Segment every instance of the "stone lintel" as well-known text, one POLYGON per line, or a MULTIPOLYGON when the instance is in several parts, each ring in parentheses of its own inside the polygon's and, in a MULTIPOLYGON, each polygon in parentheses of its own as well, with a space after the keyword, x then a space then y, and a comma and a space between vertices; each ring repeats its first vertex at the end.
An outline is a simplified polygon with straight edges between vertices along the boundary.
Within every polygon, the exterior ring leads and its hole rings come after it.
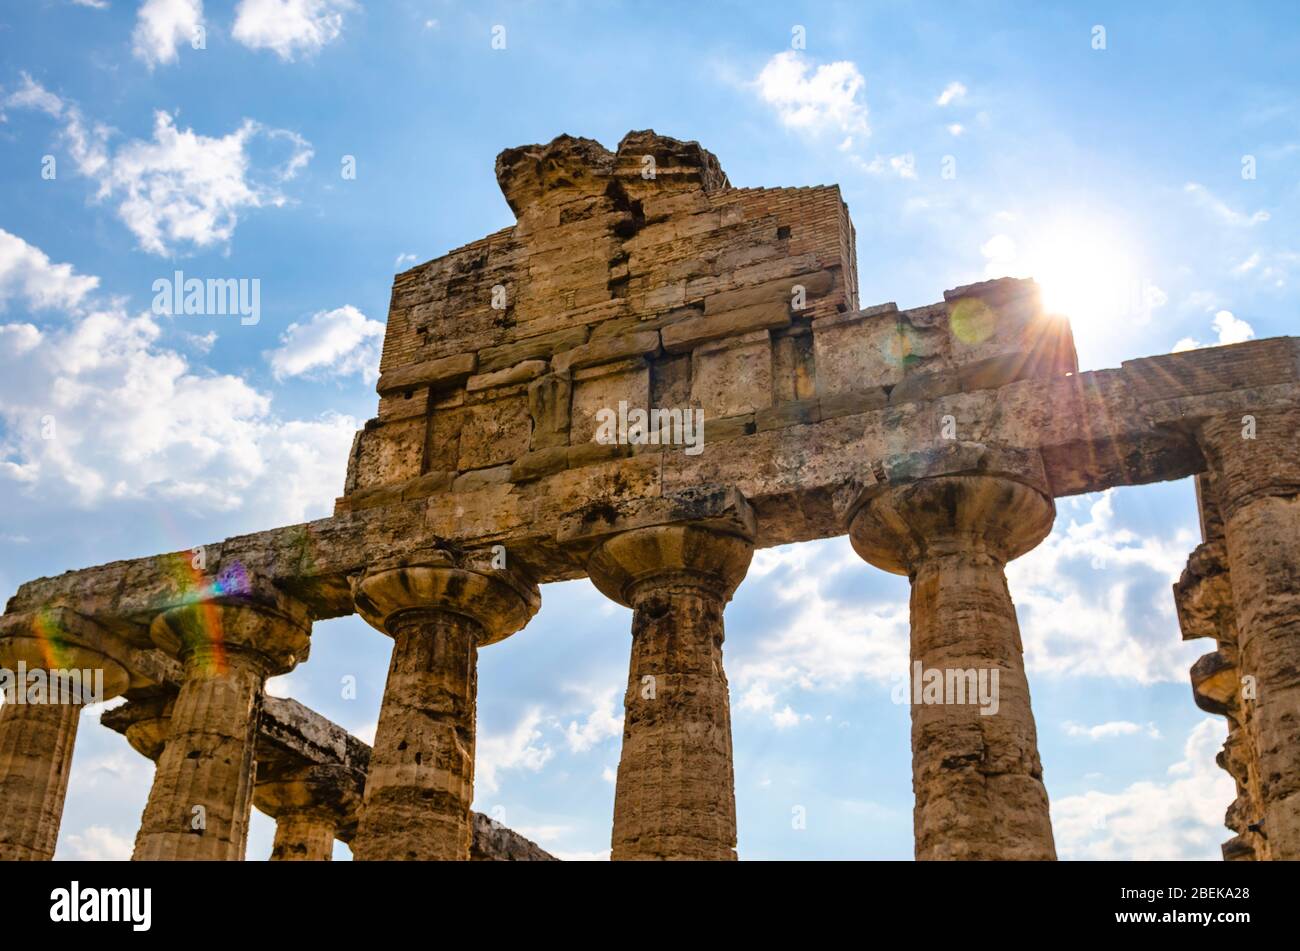
MULTIPOLYGON (((552 473, 520 485, 508 483, 392 503, 306 523, 231 538, 205 546, 210 572, 240 567, 266 577, 307 606, 317 620, 352 613, 349 579, 379 552, 406 552, 440 540, 467 548, 504 544, 513 565, 523 567, 540 583, 584 576, 584 557, 559 538, 562 523, 584 503, 601 498, 618 509, 668 496, 695 484, 734 485, 754 506, 758 548, 843 534, 844 512, 833 497, 846 483, 903 446, 938 446, 939 419, 952 414, 960 438, 1038 453, 1051 494, 1058 497, 1190 476, 1204 470, 1206 462, 1193 431, 1196 420, 1222 415, 1226 400, 1253 413, 1300 404, 1300 338, 1277 338, 1131 361, 1122 369, 1092 371, 1059 378, 1022 380, 996 389, 947 395, 926 403, 890 407, 869 401, 861 411, 786 428, 750 432, 710 445, 697 457, 675 448, 552 473), (1220 351, 1240 348, 1267 367, 1266 377, 1286 380, 1239 392, 1224 388, 1220 351), (1186 368, 1202 368, 1192 376, 1198 393, 1176 379, 1186 368)), ((189 564, 189 551, 106 564, 25 583, 9 601, 9 612, 31 611, 54 604, 72 604, 138 646, 149 646, 139 635, 157 613, 185 597, 177 582, 177 563, 189 564)))
POLYGON ((742 493, 733 486, 702 485, 660 497, 622 506, 595 503, 562 519, 557 534, 558 542, 588 551, 605 538, 638 528, 675 524, 696 524, 751 540, 756 536, 757 524, 754 511, 742 493))
POLYGON ((381 374, 376 386, 377 392, 385 394, 411 387, 420 386, 447 387, 465 382, 475 372, 477 361, 476 353, 464 353, 435 359, 404 367, 381 374))

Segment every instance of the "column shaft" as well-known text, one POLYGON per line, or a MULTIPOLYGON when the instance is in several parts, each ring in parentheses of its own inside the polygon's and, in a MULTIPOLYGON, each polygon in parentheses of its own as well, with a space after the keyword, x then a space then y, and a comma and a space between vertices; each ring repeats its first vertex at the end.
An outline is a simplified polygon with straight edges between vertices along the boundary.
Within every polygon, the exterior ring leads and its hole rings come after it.
POLYGON ((357 859, 468 860, 471 838, 470 808, 473 796, 477 677, 477 643, 482 631, 480 624, 467 616, 440 609, 413 609, 401 612, 388 622, 395 642, 366 785, 364 803, 353 849, 357 859))
MULTIPOLYGON (((932 463, 936 473, 894 485, 873 485, 850 516, 850 537, 856 551, 870 563, 911 579, 911 688, 915 853, 917 859, 1045 860, 1056 856, 1016 613, 1005 579, 1005 563, 1035 547, 1050 531, 1056 509, 1040 482, 973 471, 944 472, 945 457, 941 452, 932 463)), ((1013 462, 1033 479, 1033 466, 977 444, 967 447, 967 459, 954 449, 955 464, 995 472, 1013 462)))
POLYGON ((1250 678, 1248 688, 1243 684, 1242 703, 1255 705, 1251 719, 1259 771, 1259 793, 1264 813, 1263 830, 1272 859, 1300 859, 1300 411, 1260 414, 1254 421, 1254 438, 1244 438, 1248 432, 1239 417, 1213 421, 1203 426, 1202 441, 1214 472, 1222 513, 1237 625, 1241 674, 1250 678))
POLYGON ((208 650, 194 650, 185 659, 184 678, 172 712, 170 734, 158 762, 154 782, 136 840, 134 860, 242 860, 251 806, 253 764, 267 669, 265 660, 254 653, 226 648, 223 663, 208 650))
POLYGON ((911 591, 911 660, 924 671, 973 673, 992 687, 992 672, 997 671, 996 710, 986 714, 977 697, 962 703, 912 703, 913 784, 915 793, 914 820, 917 859, 1054 859, 1055 851, 1017 620, 1001 563, 985 553, 968 551, 923 560, 918 564, 911 591))
POLYGON ((724 598, 715 590, 669 581, 643 587, 633 598, 633 641, 625 705, 623 747, 617 778, 612 845, 612 859, 736 859, 736 822, 728 687, 722 660, 724 598))
POLYGON ((276 818, 276 830, 271 857, 271 861, 331 861, 336 828, 334 818, 322 812, 303 811, 285 813, 276 818))
POLYGON ((80 704, 6 702, 0 709, 0 860, 49 860, 53 858, 60 825, 81 708, 80 704))

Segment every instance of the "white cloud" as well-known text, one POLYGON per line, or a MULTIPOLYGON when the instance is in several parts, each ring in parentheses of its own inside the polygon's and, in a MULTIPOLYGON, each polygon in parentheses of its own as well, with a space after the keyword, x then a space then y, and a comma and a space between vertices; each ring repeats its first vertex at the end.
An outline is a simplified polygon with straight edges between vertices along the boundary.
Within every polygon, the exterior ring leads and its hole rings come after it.
POLYGON ((230 241, 241 213, 250 208, 284 205, 287 201, 276 186, 294 177, 313 155, 310 143, 293 131, 267 128, 247 118, 236 130, 217 138, 178 128, 169 113, 156 111, 153 140, 130 140, 114 151, 108 147, 112 132, 101 124, 87 122, 77 107, 59 99, 26 76, 24 88, 5 101, 10 105, 37 108, 63 120, 62 134, 79 172, 98 183, 96 199, 117 202, 117 213, 146 251, 167 256, 186 246, 202 248, 230 241), (255 171, 247 149, 258 136, 287 144, 288 156, 281 165, 255 171))
POLYGON ((1191 730, 1185 745, 1183 759, 1168 769, 1169 782, 1140 781, 1115 794, 1091 791, 1052 802, 1053 832, 1061 859, 1092 860, 1219 860, 1221 843, 1232 835, 1223 825, 1224 812, 1236 795, 1234 781, 1214 763, 1226 731, 1223 720, 1208 717, 1191 730))
POLYGON ((103 9, 108 9, 110 5, 108 0, 72 0, 73 4, 89 8, 102 10, 103 9))
POLYGON ((534 708, 526 712, 513 729, 504 734, 481 734, 477 737, 475 768, 476 791, 480 793, 496 793, 500 787, 499 771, 510 769, 523 769, 538 773, 551 758, 554 750, 542 740, 541 724, 542 716, 540 709, 534 708))
POLYGON ((570 721, 565 730, 565 737, 570 751, 576 753, 586 752, 607 739, 622 736, 624 721, 623 713, 615 708, 619 701, 620 687, 613 686, 604 689, 579 691, 587 697, 591 708, 584 722, 570 721))
POLYGON ((5 246, 18 247, 18 268, 9 285, 19 289, 16 299, 31 306, 53 299, 80 305, 49 326, 13 321, 0 327, 0 482, 10 482, 7 492, 25 488, 31 499, 56 507, 94 506, 108 499, 156 499, 184 505, 197 512, 252 511, 280 523, 326 512, 343 483, 347 454, 358 421, 331 412, 314 419, 282 420, 271 411, 271 399, 238 377, 191 366, 184 356, 160 343, 166 326, 148 312, 129 313, 120 302, 93 304, 83 301, 86 279, 61 266, 52 270, 43 254, 3 231, 5 246), (22 271, 63 274, 65 288, 47 286, 22 271))
POLYGON ((203 9, 202 0, 144 0, 139 9, 137 23, 132 35, 134 55, 145 62, 151 70, 159 65, 177 61, 177 49, 180 44, 190 42, 203 22, 203 9))
POLYGON ((796 51, 788 50, 772 56, 754 81, 761 99, 776 110, 783 124, 793 129, 808 131, 835 130, 843 133, 869 135, 868 108, 860 96, 865 86, 865 80, 854 64, 848 60, 815 66, 796 51))
POLYGON ((332 310, 316 312, 307 323, 291 323, 280 338, 281 346, 266 355, 277 379, 316 374, 331 376, 346 376, 359 372, 368 383, 377 378, 380 353, 385 328, 383 323, 369 319, 353 305, 347 305, 332 310))
POLYGON ((1249 256, 1249 257, 1233 268, 1233 273, 1237 275, 1243 275, 1254 269, 1259 265, 1261 258, 1260 252, 1256 251, 1249 256))
POLYGON ((965 127, 959 123, 953 123, 946 126, 947 131, 954 137, 959 137, 965 133, 965 127))
POLYGON ((133 850, 133 841, 104 826, 94 825, 88 827, 79 833, 70 833, 66 835, 66 853, 61 850, 60 858, 82 861, 125 861, 131 858, 133 850))
POLYGON ((61 308, 70 309, 78 307, 87 294, 99 285, 98 277, 75 274, 70 264, 52 264, 45 254, 19 237, 0 228, 0 310, 13 298, 20 298, 30 306, 39 309, 61 308))
POLYGON ((1151 530, 1139 534, 1117 524, 1113 503, 1113 491, 1059 500, 1055 529, 1042 544, 1007 567, 1008 582, 1018 611, 1030 679, 1037 675, 1100 676, 1144 684, 1185 681, 1187 665, 1198 651, 1180 639, 1170 587, 1176 581, 1198 539, 1191 522, 1164 535, 1151 530))
POLYGON ((405 265, 418 263, 419 259, 415 253, 403 252, 398 255, 395 259, 394 266, 400 269, 405 265))
POLYGON ((1225 223, 1237 227, 1251 227, 1270 220, 1270 214, 1264 210, 1259 210, 1250 215, 1234 210, 1211 192, 1202 184, 1191 182, 1184 185, 1184 191, 1191 196, 1200 206, 1205 208, 1225 223))
POLYGON ((1067 720, 1062 726, 1067 735, 1074 737, 1084 737, 1093 741, 1121 736, 1138 734, 1144 732, 1153 739, 1160 739, 1159 729, 1151 722, 1145 726, 1129 721, 1111 721, 1091 726, 1087 726, 1067 720))
POLYGON ((954 102, 964 99, 968 91, 966 86, 958 81, 953 81, 946 86, 939 95, 936 100, 936 104, 941 107, 945 107, 954 102))
POLYGON ((36 109, 54 117, 59 117, 63 110, 62 100, 32 79, 30 75, 24 72, 21 76, 22 85, 18 90, 5 98, 4 105, 10 107, 36 109))
POLYGON ((727 659, 741 711, 765 714, 778 729, 802 718, 785 704, 777 705, 780 694, 787 689, 819 690, 840 688, 861 679, 888 683, 892 675, 908 668, 909 613, 905 593, 896 601, 877 602, 837 599, 828 588, 848 577, 872 571, 851 548, 846 538, 756 551, 749 573, 751 579, 767 578, 763 586, 777 601, 777 609, 792 608, 792 615, 727 659))
POLYGON ((341 35, 345 13, 356 8, 352 0, 240 0, 236 9, 232 37, 251 49, 270 49, 287 62, 299 53, 311 55, 341 35))
POLYGON ((873 175, 893 174, 900 178, 913 180, 917 178, 916 172, 915 157, 911 152, 898 155, 888 156, 877 155, 869 162, 856 155, 852 155, 848 158, 852 164, 860 170, 873 175))
MULTIPOLYGON (((1255 332, 1247 322, 1238 318, 1230 311, 1225 309, 1217 311, 1211 323, 1216 333, 1218 346, 1243 342, 1254 338, 1255 332)), ((1190 337, 1183 337, 1174 346, 1172 352, 1181 352, 1201 348, 1205 345, 1190 337)))
POLYGON ((775 711, 772 715, 772 721, 775 727, 783 730, 798 725, 803 718, 787 704, 781 710, 775 711))

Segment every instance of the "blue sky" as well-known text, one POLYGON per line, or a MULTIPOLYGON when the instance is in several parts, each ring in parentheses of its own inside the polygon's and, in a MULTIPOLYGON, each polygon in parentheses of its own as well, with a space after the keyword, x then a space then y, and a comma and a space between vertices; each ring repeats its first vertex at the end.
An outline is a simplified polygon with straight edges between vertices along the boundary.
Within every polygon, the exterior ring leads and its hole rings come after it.
MULTIPOLYGON (((652 128, 711 148, 737 187, 839 183, 856 225, 862 305, 933 303, 946 288, 1007 273, 1039 276, 1048 301, 1071 316, 1085 370, 1177 348, 1294 333, 1300 243, 1294 223, 1300 199, 1300 22, 1287 2, 1231 10, 1196 3, 770 4, 454 4, 415 0, 33 0, 0 8, 0 598, 29 578, 326 515, 342 488, 350 436, 377 408, 373 387, 392 274, 513 223, 492 171, 497 151, 570 132, 614 145, 630 129, 652 128), (152 282, 180 269, 190 276, 261 279, 261 321, 152 315, 152 282)), ((1193 707, 1185 670, 1210 644, 1181 644, 1168 589, 1198 539, 1192 487, 1186 481, 1060 501, 1052 538, 1011 567, 1059 852, 1068 858, 1216 858, 1233 784, 1212 762, 1225 728, 1193 707)), ((908 711, 889 697, 906 664, 906 582, 867 567, 841 539, 759 553, 727 616, 741 857, 911 857, 908 711)), ((581 581, 544 588, 542 614, 521 634, 481 654, 477 804, 566 858, 607 855, 631 617, 581 581)), ((80 731, 58 856, 128 855, 153 768, 88 715, 80 731)), ((355 617, 317 624, 311 663, 272 684, 368 739, 377 719, 389 643, 355 617), (357 699, 342 699, 344 676, 358 677, 357 699)), ((256 813, 248 856, 269 855, 272 823, 256 813)))

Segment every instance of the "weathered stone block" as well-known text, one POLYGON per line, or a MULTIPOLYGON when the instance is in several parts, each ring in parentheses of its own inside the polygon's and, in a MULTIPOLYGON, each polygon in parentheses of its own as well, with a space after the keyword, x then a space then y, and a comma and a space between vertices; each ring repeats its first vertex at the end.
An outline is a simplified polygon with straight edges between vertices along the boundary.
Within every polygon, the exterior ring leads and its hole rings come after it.
POLYGON ((425 436, 425 419, 414 418, 387 422, 363 432, 360 445, 357 486, 363 489, 406 480, 420 474, 422 468, 425 436))
POLYGON ((766 408, 772 404, 772 370, 771 343, 767 330, 697 348, 693 354, 691 398, 692 404, 704 408, 705 420, 734 416, 766 408))
POLYGON ((382 394, 405 388, 424 385, 439 388, 459 384, 475 372, 476 358, 475 353, 463 353, 397 368, 381 374, 376 389, 382 394))
POLYGON ((643 363, 622 364, 613 372, 600 373, 574 381, 570 441, 575 446, 592 440, 597 426, 596 415, 599 410, 606 409, 617 412, 620 401, 626 401, 629 408, 649 409, 650 385, 648 367, 643 363))
POLYGON ((512 367, 470 377, 466 384, 466 389, 471 392, 509 386, 530 381, 546 372, 548 365, 544 360, 526 360, 512 367))
POLYGON ((572 385, 571 378, 566 374, 548 374, 531 383, 528 391, 529 409, 533 422, 531 446, 534 450, 568 445, 569 438, 572 385))
POLYGON ((788 326, 791 320, 787 301, 774 301, 712 315, 689 318, 664 328, 661 333, 665 350, 671 353, 686 352, 706 342, 746 335, 753 332, 788 326))
POLYGON ((513 461, 528 451, 532 426, 526 397, 521 396, 469 406, 463 410, 464 418, 460 436, 458 469, 462 472, 513 461))

